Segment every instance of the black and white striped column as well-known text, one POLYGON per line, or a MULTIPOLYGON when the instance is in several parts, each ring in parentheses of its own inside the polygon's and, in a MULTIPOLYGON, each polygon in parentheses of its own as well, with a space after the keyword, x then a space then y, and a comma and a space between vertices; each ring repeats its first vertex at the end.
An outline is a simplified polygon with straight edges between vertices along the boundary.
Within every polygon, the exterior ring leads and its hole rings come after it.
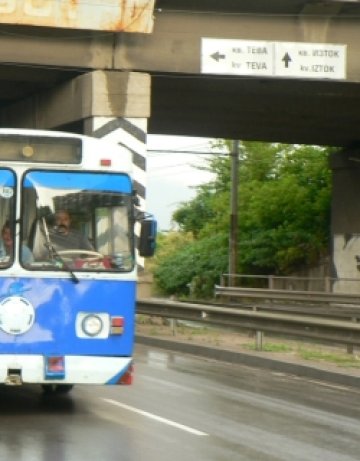
MULTIPOLYGON (((139 209, 144 212, 146 208, 146 151, 147 129, 147 118, 131 118, 99 117, 94 117, 87 121, 87 133, 97 138, 105 139, 108 141, 116 143, 129 151, 132 155, 134 187, 136 189, 140 202, 139 209)), ((144 269, 144 258, 137 256, 138 269, 140 271, 144 269)), ((136 225, 135 232, 136 236, 139 237, 139 227, 136 225)))

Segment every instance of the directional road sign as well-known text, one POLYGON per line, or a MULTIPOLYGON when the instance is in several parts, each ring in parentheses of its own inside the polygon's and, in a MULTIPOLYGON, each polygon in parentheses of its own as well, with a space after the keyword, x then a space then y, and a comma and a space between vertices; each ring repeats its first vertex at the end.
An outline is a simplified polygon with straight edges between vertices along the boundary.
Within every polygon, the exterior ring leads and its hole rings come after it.
POLYGON ((346 79, 346 45, 300 43, 274 42, 275 60, 275 76, 329 79, 346 79))
POLYGON ((346 45, 318 43, 286 42, 254 41, 242 40, 203 38, 202 43, 201 72, 212 74, 259 76, 270 76, 323 79, 346 79, 346 45))

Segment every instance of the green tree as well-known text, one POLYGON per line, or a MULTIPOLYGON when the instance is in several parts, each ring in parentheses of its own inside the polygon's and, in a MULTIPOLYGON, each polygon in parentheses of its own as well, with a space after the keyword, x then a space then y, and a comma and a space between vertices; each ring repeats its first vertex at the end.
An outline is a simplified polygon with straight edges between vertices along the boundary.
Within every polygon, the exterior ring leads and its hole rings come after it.
MULTIPOLYGON (((254 142, 244 142, 241 146, 239 173, 239 272, 253 274, 273 273, 278 274, 288 274, 297 269, 316 263, 320 257, 328 251, 330 227, 330 172, 328 166, 329 149, 320 147, 274 144, 254 142)), ((213 173, 213 180, 198 187, 195 198, 181 205, 173 215, 173 220, 179 225, 180 233, 191 234, 194 240, 161 255, 155 271, 155 278, 160 289, 167 294, 186 294, 191 287, 193 295, 204 297, 211 296, 214 283, 218 283, 221 274, 227 272, 231 181, 229 155, 216 156, 209 160, 206 169, 213 173)), ((220 146, 230 147, 230 143, 222 142, 220 146)))
POLYGON ((184 203, 172 214, 172 220, 177 223, 180 229, 184 232, 190 232, 196 238, 197 238, 204 225, 215 217, 215 212, 212 207, 212 194, 206 189, 201 191, 201 186, 199 186, 197 196, 189 202, 184 203))
POLYGON ((330 228, 330 171, 328 167, 328 149, 305 146, 281 146, 268 178, 262 181, 252 180, 244 182, 240 196, 240 264, 243 271, 253 272, 287 274, 301 267, 315 264, 323 254, 328 252, 330 228))

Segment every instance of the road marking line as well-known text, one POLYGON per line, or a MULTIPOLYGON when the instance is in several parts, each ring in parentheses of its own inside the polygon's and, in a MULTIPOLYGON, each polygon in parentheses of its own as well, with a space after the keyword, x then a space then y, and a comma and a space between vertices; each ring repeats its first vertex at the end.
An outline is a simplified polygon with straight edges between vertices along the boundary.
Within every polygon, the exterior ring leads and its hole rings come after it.
POLYGON ((133 412, 165 424, 175 427, 179 429, 190 433, 194 435, 203 436, 208 436, 208 434, 204 432, 192 428, 175 422, 156 415, 139 409, 122 403, 112 399, 102 398, 102 400, 108 403, 133 412))
POLYGON ((176 384, 171 382, 156 378, 144 375, 140 375, 137 371, 137 375, 138 381, 142 380, 147 380, 151 382, 161 384, 162 386, 166 386, 172 389, 176 389, 180 390, 184 392, 188 392, 196 394, 202 394, 203 392, 192 388, 176 384))

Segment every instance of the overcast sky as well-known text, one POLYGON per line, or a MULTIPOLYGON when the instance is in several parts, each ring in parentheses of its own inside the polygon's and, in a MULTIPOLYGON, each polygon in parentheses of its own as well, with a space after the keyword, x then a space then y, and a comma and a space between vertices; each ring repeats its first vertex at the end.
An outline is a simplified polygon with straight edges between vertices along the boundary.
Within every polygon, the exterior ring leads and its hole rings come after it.
POLYGON ((159 230, 167 230, 171 229, 171 215, 179 206, 181 202, 187 201, 195 196, 195 190, 191 187, 207 182, 211 177, 210 173, 196 169, 193 165, 205 165, 205 161, 206 155, 177 153, 172 151, 181 150, 203 152, 211 151, 211 139, 204 138, 169 136, 149 135, 147 145, 148 150, 147 171, 147 203, 146 207, 147 211, 153 214, 158 221, 158 226, 159 230), (157 149, 165 152, 152 152, 157 149))

